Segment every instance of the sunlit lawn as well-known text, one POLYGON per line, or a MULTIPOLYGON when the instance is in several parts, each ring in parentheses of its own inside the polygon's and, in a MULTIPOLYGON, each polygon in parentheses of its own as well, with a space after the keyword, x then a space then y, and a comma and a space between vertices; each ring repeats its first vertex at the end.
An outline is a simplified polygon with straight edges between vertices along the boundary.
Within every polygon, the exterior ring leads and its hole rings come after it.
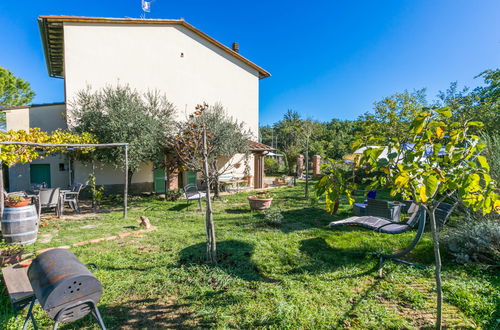
MULTIPOLYGON (((161 328, 170 327, 267 328, 419 328, 432 326, 434 313, 432 250, 428 234, 408 259, 427 266, 424 270, 388 262, 385 267, 385 278, 377 278, 378 261, 363 252, 392 251, 402 247, 410 241, 414 232, 391 236, 354 228, 330 229, 325 226, 331 221, 352 215, 349 206, 342 203, 339 216, 332 217, 325 212, 321 204, 314 206, 303 197, 303 185, 297 187, 273 190, 276 205, 283 209, 284 223, 276 228, 266 226, 262 213, 250 211, 244 194, 224 196, 222 201, 215 202, 215 216, 220 264, 213 266, 204 264, 205 238, 203 217, 194 203, 186 210, 184 201, 166 202, 151 197, 133 199, 128 219, 122 219, 120 211, 102 214, 95 218, 75 220, 57 220, 40 229, 40 239, 30 250, 59 246, 134 230, 141 215, 147 215, 157 230, 149 233, 72 249, 83 262, 94 262, 100 267, 96 274, 105 288, 99 307, 108 328, 161 328)), ((494 328, 498 325, 499 314, 500 278, 492 271, 455 265, 444 255, 445 322, 448 326, 494 328)), ((22 319, 14 320, 4 286, 1 286, 0 321, 3 328, 20 328, 22 319)), ((89 316, 79 322, 67 324, 65 328, 97 328, 89 316)), ((53 324, 37 306, 36 315, 40 327, 45 328, 53 324)))

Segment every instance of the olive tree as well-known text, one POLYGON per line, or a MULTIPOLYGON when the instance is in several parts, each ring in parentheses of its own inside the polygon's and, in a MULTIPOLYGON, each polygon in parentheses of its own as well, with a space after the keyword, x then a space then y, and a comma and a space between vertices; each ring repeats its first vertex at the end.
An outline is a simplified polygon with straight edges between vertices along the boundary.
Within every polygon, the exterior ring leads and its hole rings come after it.
MULTIPOLYGON (((149 91, 141 93, 127 85, 123 86, 117 85, 116 87, 110 86, 94 91, 89 87, 78 92, 75 99, 71 102, 68 121, 73 132, 88 132, 92 134, 102 143, 129 143, 128 155, 129 167, 128 179, 130 185, 133 175, 141 164, 150 161, 156 164, 162 164, 164 155, 163 151, 170 136, 174 130, 174 121, 175 107, 167 100, 166 96, 158 91, 149 91)), ((115 148, 96 150, 94 155, 97 160, 115 165, 124 164, 123 153, 115 148)))
POLYGON ((209 106, 205 104, 196 106, 196 111, 183 123, 178 123, 178 130, 172 146, 182 167, 197 172, 201 172, 206 186, 206 217, 207 249, 207 262, 217 263, 215 229, 212 213, 211 195, 210 186, 215 186, 215 196, 218 196, 219 188, 219 177, 233 167, 235 164, 229 160, 236 154, 241 154, 248 158, 248 140, 251 136, 250 132, 244 128, 244 124, 235 120, 227 114, 221 105, 209 106), (225 164, 219 164, 221 159, 225 164))
MULTIPOLYGON (((372 186, 391 186, 391 195, 401 194, 405 198, 410 198, 424 208, 430 220, 434 250, 435 264, 435 276, 437 296, 437 313, 436 328, 441 328, 442 295, 441 262, 438 233, 435 214, 437 205, 456 193, 464 205, 476 211, 480 209, 484 215, 493 211, 500 212, 500 201, 497 194, 498 189, 497 184, 489 175, 490 167, 486 159, 481 153, 485 147, 478 136, 471 133, 471 128, 482 127, 483 123, 476 121, 457 121, 452 119, 452 114, 448 107, 435 110, 426 109, 418 114, 406 130, 402 131, 398 138, 371 138, 369 145, 382 146, 375 148, 367 148, 357 165, 369 172, 386 173, 375 177, 372 186), (388 151, 388 156, 383 158, 379 157, 384 150, 388 151)), ((358 144, 354 148, 362 145, 358 144)))

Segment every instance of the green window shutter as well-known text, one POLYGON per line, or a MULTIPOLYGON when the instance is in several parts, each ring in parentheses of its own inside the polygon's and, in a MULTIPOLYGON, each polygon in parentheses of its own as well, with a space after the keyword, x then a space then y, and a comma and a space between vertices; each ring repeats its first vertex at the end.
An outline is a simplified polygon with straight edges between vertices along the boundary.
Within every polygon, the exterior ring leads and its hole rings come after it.
POLYGON ((33 184, 40 184, 45 183, 46 187, 50 188, 51 186, 50 164, 30 164, 30 183, 33 184))
POLYGON ((186 173, 186 178, 187 184, 196 184, 197 182, 197 174, 198 173, 189 171, 187 172, 186 173))
POLYGON ((164 169, 155 169, 153 173, 154 177, 153 184, 154 182, 154 192, 159 194, 164 193, 166 192, 165 183, 165 173, 164 169))

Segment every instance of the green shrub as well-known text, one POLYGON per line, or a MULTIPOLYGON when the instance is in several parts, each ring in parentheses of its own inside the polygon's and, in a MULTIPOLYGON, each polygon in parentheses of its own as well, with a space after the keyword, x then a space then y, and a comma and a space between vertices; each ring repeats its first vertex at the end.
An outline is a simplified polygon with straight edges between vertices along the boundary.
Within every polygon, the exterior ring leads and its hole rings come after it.
POLYGON ((467 263, 480 263, 495 266, 500 266, 500 222, 498 218, 485 218, 481 220, 463 222, 453 229, 449 228, 443 233, 442 240, 443 245, 455 259, 456 262, 464 264, 467 263))
POLYGON ((279 172, 280 167, 278 163, 275 159, 269 157, 265 157, 264 160, 264 170, 266 175, 274 174, 279 172))
POLYGON ((176 201, 181 197, 183 193, 181 189, 172 189, 174 190, 170 190, 166 191, 165 195, 165 199, 169 201, 176 201))
POLYGON ((482 136, 486 146, 484 155, 487 159, 490 166, 490 174, 495 180, 500 181, 500 134, 485 134, 482 136))
POLYGON ((281 212, 281 209, 277 208, 270 208, 264 212, 264 219, 266 224, 273 227, 278 227, 282 222, 284 217, 283 216, 281 212))

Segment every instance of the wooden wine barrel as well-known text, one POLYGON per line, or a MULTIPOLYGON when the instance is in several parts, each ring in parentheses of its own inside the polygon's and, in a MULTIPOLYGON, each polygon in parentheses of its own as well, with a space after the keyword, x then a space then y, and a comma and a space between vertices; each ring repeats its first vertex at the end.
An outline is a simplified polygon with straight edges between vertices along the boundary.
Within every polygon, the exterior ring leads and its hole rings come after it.
POLYGON ((6 243, 11 244, 30 244, 36 241, 37 237, 39 221, 35 206, 36 205, 29 205, 24 207, 12 208, 5 207, 4 210, 1 225, 2 235, 6 243))

